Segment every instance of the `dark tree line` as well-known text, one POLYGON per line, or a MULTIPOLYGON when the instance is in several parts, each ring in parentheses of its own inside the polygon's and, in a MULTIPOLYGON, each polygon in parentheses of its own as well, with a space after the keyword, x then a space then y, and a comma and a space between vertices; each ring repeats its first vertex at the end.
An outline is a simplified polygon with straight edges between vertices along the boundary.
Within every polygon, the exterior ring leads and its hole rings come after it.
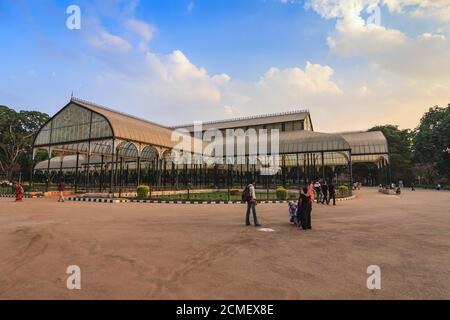
MULTIPOLYGON (((406 129, 401 130, 396 125, 386 125, 373 127, 368 131, 382 131, 386 138, 389 145, 391 172, 391 180, 395 182, 402 180, 407 183, 413 182, 423 184, 448 184, 450 177, 450 104, 446 107, 440 107, 436 106, 428 110, 421 119, 419 124, 414 130, 406 129)), ((356 166, 356 172, 363 170, 356 166)))

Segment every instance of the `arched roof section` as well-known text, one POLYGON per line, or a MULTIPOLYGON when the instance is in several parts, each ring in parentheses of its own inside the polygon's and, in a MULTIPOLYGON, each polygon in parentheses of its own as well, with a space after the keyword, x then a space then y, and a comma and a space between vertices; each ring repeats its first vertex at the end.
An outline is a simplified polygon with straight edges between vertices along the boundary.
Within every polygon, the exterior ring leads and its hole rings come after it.
POLYGON ((47 122, 38 132, 33 143, 35 147, 62 144, 67 144, 71 142, 76 142, 107 138, 111 138, 113 135, 113 130, 108 120, 102 115, 94 111, 77 105, 72 103, 70 103, 50 119, 47 122))
POLYGON ((153 160, 158 157, 158 151, 154 146, 150 146, 151 145, 144 147, 144 148, 141 153, 141 159, 146 160, 153 160))
POLYGON ((349 143, 352 150, 352 155, 382 154, 388 154, 388 145, 387 141, 385 137, 381 131, 369 131, 367 132, 354 132, 342 133, 341 136, 349 143))
POLYGON ((348 142, 351 147, 352 153, 352 162, 377 162, 383 159, 389 162, 389 155, 388 144, 387 140, 384 135, 381 131, 369 131, 365 132, 347 132, 341 134, 348 142))
MULTIPOLYGON (((341 136, 337 134, 329 134, 310 131, 299 130, 297 131, 289 131, 279 132, 279 154, 309 153, 320 152, 329 152, 346 151, 350 150, 350 146, 346 140, 341 136)), ((245 155, 251 154, 250 150, 257 150, 261 143, 261 137, 259 134, 259 139, 253 138, 250 136, 246 136, 243 144, 239 144, 239 140, 235 135, 235 155, 238 155, 238 145, 245 146, 245 155)), ((266 147, 267 145, 267 153, 270 154, 272 149, 271 146, 271 133, 268 133, 266 147)), ((224 145, 223 152, 226 153, 226 145, 228 138, 223 140, 224 145)))
POLYGON ((146 144, 156 145, 156 146, 172 148, 176 143, 171 140, 172 130, 164 126, 129 115, 119 112, 78 99, 72 98, 72 103, 86 108, 104 116, 110 123, 113 129, 115 138, 146 144))
POLYGON ((343 151, 351 149, 349 143, 341 136, 337 134, 329 134, 310 131, 298 130, 300 131, 294 131, 280 132, 279 137, 280 145, 279 150, 280 154, 293 153, 303 153, 322 152, 343 151))
POLYGON ((134 143, 130 142, 124 141, 117 146, 117 150, 119 157, 123 157, 128 158, 137 159, 138 155, 138 149, 134 143))

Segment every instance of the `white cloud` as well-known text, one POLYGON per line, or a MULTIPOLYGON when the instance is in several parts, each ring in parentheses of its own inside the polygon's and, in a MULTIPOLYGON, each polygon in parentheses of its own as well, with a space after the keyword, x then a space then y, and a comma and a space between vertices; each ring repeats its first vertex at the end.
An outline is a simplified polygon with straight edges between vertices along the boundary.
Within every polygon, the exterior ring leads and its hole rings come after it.
POLYGON ((110 64, 110 70, 98 77, 95 84, 87 86, 83 95, 97 97, 104 94, 102 104, 129 106, 130 112, 137 115, 160 120, 161 123, 174 124, 187 121, 220 119, 226 116, 239 116, 273 112, 279 110, 289 110, 293 108, 306 107, 310 102, 341 95, 343 92, 333 78, 334 70, 330 67, 308 62, 304 69, 297 67, 282 69, 273 67, 266 71, 260 78, 253 81, 243 81, 235 79, 224 73, 211 75, 203 68, 197 66, 190 61, 182 51, 176 50, 168 54, 159 54, 140 48, 143 52, 138 50, 132 54, 136 57, 129 69, 120 68, 114 64, 110 64), (159 112, 167 107, 167 112, 159 112), (132 70, 139 70, 138 74, 132 70))
POLYGON ((89 27, 84 29, 89 29, 89 32, 84 33, 89 43, 94 47, 106 50, 122 53, 127 53, 132 49, 132 45, 128 41, 121 37, 117 35, 112 34, 107 31, 95 22, 91 23, 89 27))
MULTIPOLYGON (((226 74, 209 74, 206 69, 196 65, 179 49, 165 55, 151 52, 148 45, 153 36, 145 26, 141 25, 133 31, 141 37, 134 50, 119 41, 100 41, 100 47, 110 47, 122 53, 123 64, 111 59, 107 70, 88 80, 95 83, 87 83, 80 95, 112 107, 122 108, 128 112, 169 125, 199 120, 209 120, 306 108, 311 110, 316 130, 335 131, 353 129, 364 129, 375 124, 394 123, 413 128, 427 107, 437 104, 446 104, 450 93, 448 40, 444 35, 425 33, 413 38, 398 30, 372 25, 367 26, 362 16, 363 9, 377 1, 331 1, 309 1, 309 6, 325 18, 336 19, 336 27, 328 38, 329 51, 336 56, 359 61, 363 58, 368 61, 358 72, 350 67, 341 69, 326 65, 307 62, 305 66, 295 66, 288 68, 273 67, 261 73, 261 77, 249 82, 235 79, 226 74), (118 50, 121 46, 127 50, 118 50)), ((132 14, 121 22, 133 19, 132 14)))
POLYGON ((430 17, 437 18, 443 21, 450 21, 450 2, 447 0, 383 0, 383 3, 388 6, 389 10, 393 12, 401 13, 405 13, 417 17, 430 17))
MULTIPOLYGON (((354 16, 358 16, 362 9, 369 6, 382 5, 386 6, 390 12, 405 14, 416 17, 437 18, 443 21, 450 20, 450 2, 447 0, 309 0, 305 2, 305 8, 314 10, 323 17, 328 19, 333 18, 340 18, 354 16)), ((287 0, 283 2, 288 2, 287 0)))
POLYGON ((145 42, 149 42, 153 37, 154 36, 155 28, 151 25, 148 23, 132 18, 134 19, 128 19, 125 24, 128 29, 134 32, 142 38, 145 42))
POLYGON ((258 84, 262 88, 273 90, 283 90, 287 89, 296 91, 300 91, 305 94, 314 95, 326 93, 331 94, 342 94, 341 90, 336 83, 331 80, 334 71, 331 67, 307 62, 305 69, 305 71, 297 67, 293 68, 289 68, 281 70, 275 67, 270 68, 261 79, 258 84))
MULTIPOLYGON (((309 0, 308 7, 316 11, 324 18, 337 18, 336 29, 327 39, 331 52, 339 56, 348 58, 361 57, 366 59, 372 64, 384 70, 410 77, 444 78, 449 80, 450 74, 450 42, 444 35, 425 33, 415 38, 410 37, 398 30, 372 24, 367 25, 361 15, 365 7, 378 3, 378 0, 350 0, 346 1, 328 0, 309 0)), ((391 10, 399 11, 406 10, 410 5, 414 6, 417 1, 399 1, 385 1, 391 10)), ((440 5, 436 6, 426 1, 419 6, 430 10, 434 9, 440 11, 444 2, 438 1, 440 5)), ((448 2, 446 1, 449 11, 448 2)))
POLYGON ((388 11, 402 14, 419 15, 432 20, 438 17, 445 20, 449 9, 450 1, 380 0, 309 0, 306 6, 316 12, 325 19, 337 19, 335 30, 328 35, 327 42, 332 54, 353 61, 366 61, 364 72, 351 76, 348 71, 340 74, 346 94, 333 100, 333 104, 342 110, 350 110, 354 120, 359 118, 362 123, 377 118, 379 123, 396 123, 408 127, 415 127, 422 113, 429 107, 438 104, 447 104, 450 93, 450 43, 448 38, 441 34, 424 33, 414 37, 409 36, 400 30, 369 24, 363 18, 363 14, 369 6, 386 4, 388 11), (348 88, 350 84, 358 86, 359 90, 348 88), (357 107, 354 98, 359 98, 357 107))
POLYGON ((190 100, 200 100, 212 104, 220 102, 221 93, 215 84, 213 78, 208 75, 205 69, 199 68, 190 62, 184 54, 180 50, 176 50, 168 55, 157 55, 153 53, 147 53, 147 61, 150 68, 150 72, 156 71, 158 76, 157 80, 171 93, 175 95, 180 95, 190 100))

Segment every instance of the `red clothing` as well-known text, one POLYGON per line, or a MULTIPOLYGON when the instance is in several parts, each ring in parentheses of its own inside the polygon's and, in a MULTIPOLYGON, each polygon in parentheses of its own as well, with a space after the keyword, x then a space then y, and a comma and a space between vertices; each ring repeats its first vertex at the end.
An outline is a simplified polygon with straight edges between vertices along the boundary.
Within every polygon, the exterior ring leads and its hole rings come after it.
POLYGON ((312 204, 313 202, 314 204, 315 196, 315 192, 313 184, 311 183, 308 187, 307 197, 308 196, 309 196, 312 204))
POLYGON ((24 194, 24 189, 21 184, 17 184, 16 187, 16 200, 14 201, 22 201, 24 194))

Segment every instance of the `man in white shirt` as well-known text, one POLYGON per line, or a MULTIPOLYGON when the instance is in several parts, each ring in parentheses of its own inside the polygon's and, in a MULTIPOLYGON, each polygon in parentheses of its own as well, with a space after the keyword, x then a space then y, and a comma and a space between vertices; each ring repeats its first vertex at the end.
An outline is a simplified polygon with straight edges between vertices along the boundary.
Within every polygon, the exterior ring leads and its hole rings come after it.
POLYGON ((255 180, 253 179, 249 185, 245 188, 248 188, 247 192, 248 194, 248 198, 244 200, 247 202, 246 220, 246 224, 247 226, 251 225, 250 220, 250 210, 251 208, 253 214, 253 218, 255 226, 261 226, 259 222, 258 221, 256 213, 256 206, 257 202, 255 188, 255 180))

